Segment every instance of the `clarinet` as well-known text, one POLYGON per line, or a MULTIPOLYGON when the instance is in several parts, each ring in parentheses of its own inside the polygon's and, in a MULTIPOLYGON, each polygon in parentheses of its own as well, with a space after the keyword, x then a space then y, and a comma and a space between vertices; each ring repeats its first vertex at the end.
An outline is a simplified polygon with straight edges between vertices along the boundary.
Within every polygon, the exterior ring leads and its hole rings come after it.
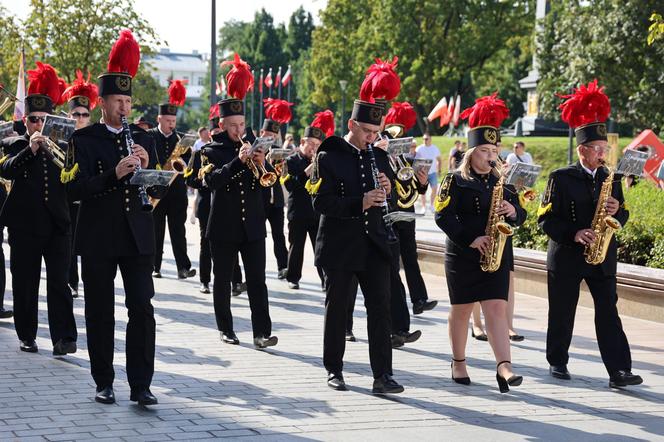
MULTIPOLYGON (((388 239, 388 243, 394 243, 398 241, 395 233, 393 229, 392 222, 389 221, 389 212, 387 200, 385 200, 381 206, 383 214, 382 218, 384 226, 387 232, 388 239)), ((378 176, 379 172, 376 161, 375 156, 373 149, 373 143, 367 145, 367 151, 370 158, 371 170, 374 183, 375 189, 382 189, 382 186, 380 185, 378 176)))
MULTIPOLYGON (((122 114, 121 121, 123 132, 125 136, 126 145, 129 155, 132 155, 133 153, 132 147, 134 144, 128 122, 126 116, 122 114)), ((145 187, 141 185, 138 188, 139 195, 141 202, 141 210, 145 212, 151 212, 153 208, 146 191, 145 187)), ((141 169, 140 164, 136 168, 136 173, 141 169)))

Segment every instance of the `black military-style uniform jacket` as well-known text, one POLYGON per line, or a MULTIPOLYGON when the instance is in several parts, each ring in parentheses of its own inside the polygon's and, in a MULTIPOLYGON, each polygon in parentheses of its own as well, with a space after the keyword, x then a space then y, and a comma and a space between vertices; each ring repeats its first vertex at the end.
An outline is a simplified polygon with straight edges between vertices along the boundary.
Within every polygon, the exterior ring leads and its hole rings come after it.
MULTIPOLYGON (((142 211, 138 187, 130 184, 131 173, 118 181, 115 171, 118 162, 129 154, 124 135, 111 132, 104 124, 97 123, 75 131, 70 142, 69 165, 72 177, 67 185, 70 201, 80 201, 79 215, 75 236, 75 251, 77 255, 123 256, 150 255, 155 253, 155 242, 153 218, 151 213, 142 211)), ((149 152, 154 149, 152 137, 139 127, 130 124, 133 141, 149 152)), ((148 168, 153 168, 155 164, 149 164, 148 168)))
MULTIPOLYGON (((173 132, 169 137, 165 137, 157 127, 145 131, 153 137, 154 141, 154 148, 148 152, 151 157, 151 163, 153 160, 156 164, 155 168, 163 168, 173 152, 178 142, 178 136, 182 137, 184 134, 173 132)), ((186 188, 185 181, 182 175, 178 175, 167 189, 163 193, 162 199, 171 195, 186 196, 186 188)), ((191 156, 190 151, 181 156, 185 164, 189 163, 191 156)))
MULTIPOLYGON (((211 241, 240 242, 264 239, 266 235, 264 202, 262 194, 262 187, 245 163, 241 162, 238 156, 242 143, 232 141, 225 130, 213 142, 208 144, 201 149, 203 168, 208 164, 214 165, 212 170, 205 174, 205 181, 212 192, 210 214, 208 225, 207 236, 211 241)), ((272 167, 266 163, 266 170, 273 171, 272 167)))
MULTIPOLYGON (((459 172, 450 173, 442 180, 439 197, 444 201, 442 209, 436 213, 435 218, 437 224, 447 235, 447 256, 458 256, 470 262, 480 262, 481 255, 478 250, 470 247, 471 243, 478 237, 485 235, 491 204, 493 190, 499 179, 492 173, 484 175, 477 174, 471 169, 472 180, 463 178, 459 172)), ((505 184, 502 197, 516 208, 516 218, 505 218, 505 222, 513 226, 519 226, 525 221, 527 213, 520 204, 518 196, 514 186, 505 184)))
POLYGON ((321 214, 314 212, 311 196, 305 187, 306 183, 309 178, 305 173, 305 169, 311 164, 311 160, 307 158, 299 151, 286 158, 286 165, 288 174, 281 179, 284 186, 289 193, 288 198, 288 206, 287 217, 288 221, 308 222, 307 221, 317 222, 321 214))
MULTIPOLYGON (((369 155, 366 150, 361 151, 340 137, 332 136, 325 139, 318 151, 319 176, 322 181, 317 192, 313 197, 313 205, 315 210, 322 214, 316 241, 316 257, 315 264, 324 268, 359 271, 366 270, 370 247, 376 248, 388 261, 392 258, 381 207, 374 207, 364 210, 362 202, 365 193, 375 188, 369 155)), ((374 153, 379 171, 389 176, 391 172, 385 151, 374 147, 374 153)))
MULTIPOLYGON (((8 138, 2 141, 2 149, 4 153, 0 167, 0 177, 13 181, 12 188, 0 212, 0 224, 12 229, 28 231, 37 236, 48 236, 53 233, 62 234, 70 234, 71 223, 67 196, 65 188, 60 179, 61 169, 51 162, 42 149, 35 154, 30 150, 28 133, 22 136, 8 138)), ((65 152, 67 148, 65 143, 61 147, 65 152)))
POLYGON ((207 221, 209 217, 210 207, 211 192, 201 177, 199 177, 199 172, 201 168, 201 150, 197 150, 191 157, 184 175, 186 185, 197 190, 197 195, 195 201, 195 212, 198 219, 207 221))
MULTIPOLYGON (((547 260, 547 269, 556 272, 572 272, 584 275, 592 274, 615 275, 617 268, 617 245, 615 237, 611 240, 605 261, 600 265, 594 266, 586 263, 584 256, 584 245, 575 242, 574 238, 577 231, 591 227, 602 184, 608 176, 608 170, 604 167, 597 169, 594 179, 584 170, 579 161, 575 164, 555 170, 551 174, 538 213, 538 221, 540 226, 549 237, 547 260)), ((611 195, 621 203, 618 212, 613 216, 623 225, 628 221, 629 212, 625 207, 620 175, 615 175, 611 195)))

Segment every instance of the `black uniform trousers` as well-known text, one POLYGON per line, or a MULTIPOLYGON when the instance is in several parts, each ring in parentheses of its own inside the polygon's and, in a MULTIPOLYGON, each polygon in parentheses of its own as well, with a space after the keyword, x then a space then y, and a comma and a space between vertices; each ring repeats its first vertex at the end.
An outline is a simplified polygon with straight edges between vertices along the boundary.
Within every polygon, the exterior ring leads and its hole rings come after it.
POLYGON ((191 267, 191 263, 187 255, 187 246, 185 232, 185 227, 188 201, 185 188, 180 192, 174 192, 179 188, 172 188, 154 209, 153 214, 155 228, 156 252, 154 259, 154 271, 160 271, 161 267, 166 224, 168 223, 169 234, 178 271, 183 270, 189 270, 191 267))
POLYGON ((5 258, 4 251, 2 245, 4 242, 4 227, 0 225, 0 262, 2 265, 0 269, 0 308, 3 308, 4 304, 4 299, 6 287, 6 275, 5 258))
POLYGON ((155 327, 154 310, 151 302, 154 292, 153 281, 151 275, 154 257, 150 255, 139 255, 119 257, 109 256, 81 256, 81 265, 85 296, 85 310, 88 351, 91 363, 91 374, 98 388, 112 386, 115 376, 113 365, 114 353, 114 336, 115 322, 114 315, 115 299, 114 280, 119 267, 122 276, 125 295, 125 305, 128 310, 128 321, 126 329, 126 362, 128 383, 132 389, 150 387, 154 370, 155 344, 155 327))
POLYGON ((426 286, 422 277, 418 261, 416 238, 415 234, 416 230, 415 222, 397 222, 392 225, 399 238, 400 254, 404 269, 410 299, 413 304, 419 301, 428 301, 428 296, 426 286))
POLYGON ((43 257, 45 262, 47 281, 47 304, 50 335, 53 345, 62 339, 76 341, 77 333, 73 310, 73 298, 68 286, 68 270, 70 261, 71 235, 52 232, 49 236, 37 236, 33 233, 9 229, 10 265, 12 277, 14 321, 19 340, 34 340, 37 334, 38 324, 38 296, 43 257))
POLYGON ((210 242, 213 259, 214 282, 213 287, 214 309, 218 330, 227 333, 234 332, 233 319, 231 309, 231 284, 238 258, 238 251, 241 255, 245 270, 253 333, 254 337, 264 336, 268 338, 271 334, 271 322, 269 311, 267 288, 265 282, 265 266, 266 262, 265 243, 264 239, 254 241, 237 243, 214 241, 210 242))
POLYGON ((392 333, 403 332, 408 332, 410 328, 410 314, 406 299, 406 292, 400 276, 400 265, 399 254, 400 250, 399 241, 391 246, 393 256, 390 268, 390 305, 392 329, 392 333))
MULTIPOLYGON (((79 280, 78 257, 74 251, 74 235, 72 235, 71 250, 71 259, 69 271, 69 286, 74 289, 78 291, 79 280)), ((69 206, 71 222, 72 222, 72 232, 75 232, 76 225, 78 214, 79 204, 70 203, 69 206)))
POLYGON ((580 284, 582 280, 586 281, 594 302, 596 335, 601 356, 608 373, 611 374, 618 370, 631 370, 631 356, 628 342, 617 309, 616 277, 600 275, 586 276, 566 273, 564 274, 548 271, 548 298, 549 302, 547 344, 546 354, 549 365, 564 365, 568 363, 569 356, 568 351, 572 338, 575 315, 579 296, 580 284))
MULTIPOLYGON (((266 219, 269 221, 273 243, 273 249, 279 270, 286 269, 288 265, 288 251, 286 247, 284 232, 284 211, 283 207, 275 207, 271 205, 266 208, 266 219)), ((243 264, 247 265, 243 258, 243 264)), ((275 191, 281 191, 280 188, 275 191)))
POLYGON ((208 221, 208 217, 199 218, 200 236, 199 270, 199 274, 200 282, 207 285, 211 280, 212 258, 210 244, 206 236, 208 221))
POLYGON ((345 351, 345 336, 348 312, 349 294, 353 286, 353 279, 357 278, 364 297, 364 302, 367 312, 367 322, 370 362, 374 378, 387 374, 392 374, 392 354, 390 334, 391 323, 389 298, 390 288, 390 262, 370 245, 370 251, 367 261, 369 265, 366 270, 360 271, 324 268, 326 278, 327 294, 326 298, 323 359, 324 365, 328 372, 341 372, 343 368, 343 358, 345 351))
MULTIPOLYGON (((290 282, 298 283, 302 276, 302 271, 304 256, 304 249, 307 237, 308 235, 312 245, 315 250, 316 237, 318 229, 318 220, 295 220, 289 221, 288 228, 288 237, 289 245, 287 266, 288 270, 286 279, 290 282)), ((324 275, 321 268, 317 267, 318 274, 322 283, 324 283, 324 275)))

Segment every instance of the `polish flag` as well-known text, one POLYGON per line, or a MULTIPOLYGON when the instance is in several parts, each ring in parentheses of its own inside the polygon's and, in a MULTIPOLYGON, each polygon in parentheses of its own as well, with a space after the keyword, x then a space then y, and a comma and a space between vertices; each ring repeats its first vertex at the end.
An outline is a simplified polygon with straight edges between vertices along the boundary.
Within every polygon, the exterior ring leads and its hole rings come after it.
POLYGON ((287 70, 284 75, 282 81, 282 86, 285 87, 288 85, 292 78, 291 68, 290 65, 289 65, 287 70))
POLYGON ((268 74, 267 72, 266 76, 264 80, 264 83, 267 88, 271 88, 273 84, 272 72, 272 68, 270 68, 268 74))
POLYGON ((431 111, 427 117, 427 120, 431 122, 432 121, 439 117, 440 117, 442 112, 447 109, 447 101, 446 97, 443 97, 436 105, 431 111))
POLYGON ((455 128, 458 125, 460 116, 460 110, 461 102, 460 95, 457 95, 456 100, 454 111, 454 114, 452 118, 452 123, 455 128))

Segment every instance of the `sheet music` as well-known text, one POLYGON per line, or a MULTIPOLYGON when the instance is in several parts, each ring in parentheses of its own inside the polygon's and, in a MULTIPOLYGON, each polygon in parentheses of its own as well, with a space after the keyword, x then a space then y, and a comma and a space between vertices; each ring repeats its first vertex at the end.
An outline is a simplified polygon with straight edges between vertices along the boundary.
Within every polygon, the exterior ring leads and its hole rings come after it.
POLYGON ((626 176, 630 175, 637 176, 641 176, 643 172, 646 163, 650 156, 648 152, 643 152, 633 149, 627 149, 617 165, 616 172, 626 176))
POLYGON ((141 169, 136 171, 130 180, 130 184, 148 187, 157 185, 160 186, 168 186, 173 175, 174 175, 178 172, 150 169, 141 169))
POLYGON ((406 137, 402 138, 389 139, 387 149, 388 154, 395 156, 409 153, 413 142, 413 137, 406 137))
POLYGON ((505 180, 507 184, 511 184, 518 190, 525 188, 530 188, 534 187, 536 181, 542 169, 541 165, 530 164, 518 162, 510 166, 505 180))
POLYGON ((416 174, 419 170, 424 170, 428 176, 431 167, 433 163, 433 160, 431 159, 415 158, 412 163, 412 166, 416 174))
POLYGON ((385 221, 391 223, 403 221, 407 222, 411 222, 418 218, 424 216, 421 214, 417 214, 413 212, 395 211, 396 212, 391 212, 383 216, 385 221))
POLYGON ((0 140, 10 137, 15 136, 16 134, 13 129, 13 122, 4 122, 0 123, 0 140))
POLYGON ((263 152, 267 152, 270 148, 274 142, 274 137, 257 137, 253 143, 251 148, 252 152, 254 152, 260 148, 263 152))
POLYGON ((47 115, 44 122, 41 133, 44 136, 50 138, 54 143, 61 142, 67 143, 75 130, 76 120, 65 117, 54 115, 47 115))

